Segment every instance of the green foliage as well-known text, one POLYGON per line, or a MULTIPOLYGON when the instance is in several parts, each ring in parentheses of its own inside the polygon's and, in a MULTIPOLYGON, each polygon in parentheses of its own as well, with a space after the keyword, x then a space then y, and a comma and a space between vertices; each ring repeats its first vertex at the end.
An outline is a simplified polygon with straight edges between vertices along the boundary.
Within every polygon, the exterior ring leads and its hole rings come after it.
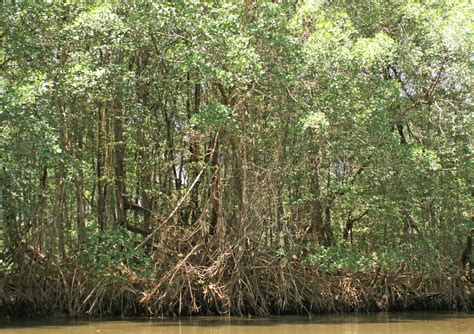
POLYGON ((95 279, 125 279, 135 273, 151 276, 151 256, 135 248, 144 234, 159 227, 166 255, 152 261, 179 261, 189 246, 222 237, 218 245, 278 255, 290 254, 291 247, 311 250, 304 262, 331 273, 340 270, 370 270, 377 265, 392 271, 405 262, 421 270, 457 265, 472 227, 473 159, 472 87, 473 5, 466 1, 305 1, 286 3, 260 2, 210 2, 178 1, 52 4, 26 2, 2 6, 0 13, 0 202, 1 253, 14 253, 21 241, 51 256, 54 263, 75 253, 75 261, 94 273, 95 279))
POLYGON ((359 269, 358 262, 358 257, 349 251, 344 248, 336 247, 329 247, 329 248, 317 246, 312 249, 312 254, 305 259, 305 263, 312 265, 318 265, 323 272, 333 273, 339 270, 354 270, 359 269))
POLYGON ((314 112, 305 116, 301 121, 303 129, 309 129, 316 133, 320 132, 324 132, 328 128, 329 124, 324 113, 320 112, 314 112))
POLYGON ((408 245, 402 245, 397 248, 379 247, 378 250, 366 255, 353 251, 348 250, 345 245, 337 247, 327 247, 315 246, 311 247, 311 254, 302 259, 305 265, 316 266, 325 273, 334 273, 340 271, 352 271, 357 270, 369 272, 373 272, 378 267, 388 272, 395 271, 401 267, 406 269, 419 270, 425 272, 435 272, 444 269, 456 270, 456 262, 440 250, 440 245, 433 240, 417 239, 408 245))
POLYGON ((151 260, 147 254, 141 249, 135 249, 141 239, 123 229, 116 228, 107 230, 103 233, 99 234, 89 230, 87 234, 88 237, 81 249, 81 251, 74 260, 80 266, 91 276, 92 281, 96 282, 100 280, 105 283, 110 283, 122 281, 126 281, 138 275, 141 277, 151 277, 155 274, 151 260))
POLYGON ((235 114, 234 110, 226 106, 216 102, 214 102, 204 107, 200 112, 196 114, 189 120, 190 126, 204 132, 216 132, 222 129, 230 130, 232 132, 238 131, 238 124, 235 119, 235 114))

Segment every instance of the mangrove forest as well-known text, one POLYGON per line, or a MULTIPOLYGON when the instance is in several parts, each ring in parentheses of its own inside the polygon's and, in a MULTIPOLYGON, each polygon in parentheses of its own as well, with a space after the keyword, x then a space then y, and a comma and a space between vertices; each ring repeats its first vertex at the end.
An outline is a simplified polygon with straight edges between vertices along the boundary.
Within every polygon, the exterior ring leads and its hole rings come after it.
POLYGON ((470 0, 317 0, 285 1, 216 0, 102 1, 5 1, 0 1, 0 317, 67 317, 312 314, 326 312, 361 312, 407 310, 472 310, 474 304, 473 239, 474 235, 474 114, 472 109, 474 6, 470 0))

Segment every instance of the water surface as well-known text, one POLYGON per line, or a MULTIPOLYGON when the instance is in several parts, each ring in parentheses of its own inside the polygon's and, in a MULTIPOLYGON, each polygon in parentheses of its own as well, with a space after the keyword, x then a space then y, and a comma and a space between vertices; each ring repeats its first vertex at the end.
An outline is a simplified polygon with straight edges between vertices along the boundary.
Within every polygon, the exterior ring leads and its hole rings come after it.
POLYGON ((0 334, 105 334, 202 334, 206 333, 217 334, 221 333, 230 334, 278 334, 282 333, 297 334, 308 334, 312 333, 325 334, 378 334, 382 333, 399 334, 423 334, 427 333, 432 334, 474 333, 474 313, 381 313, 377 314, 345 315, 317 315, 310 317, 229 318, 215 317, 207 317, 172 319, 140 319, 104 321, 75 321, 65 320, 0 322, 0 334))

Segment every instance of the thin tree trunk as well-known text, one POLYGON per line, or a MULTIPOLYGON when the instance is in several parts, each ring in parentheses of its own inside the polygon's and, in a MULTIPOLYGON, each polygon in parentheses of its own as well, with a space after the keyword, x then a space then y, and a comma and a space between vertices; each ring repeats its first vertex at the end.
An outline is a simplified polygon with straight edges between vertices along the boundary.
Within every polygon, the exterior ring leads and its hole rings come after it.
MULTIPOLYGON (((79 247, 83 244, 85 240, 85 203, 83 195, 84 188, 83 171, 81 166, 75 173, 74 178, 75 191, 76 207, 76 227, 78 239, 79 247)), ((71 149, 74 153, 74 158, 78 161, 82 161, 83 157, 83 152, 82 137, 83 133, 81 124, 77 121, 78 117, 73 117, 73 127, 75 130, 75 146, 71 149)))
POLYGON ((97 129, 97 153, 96 151, 97 159, 97 164, 96 168, 97 178, 97 213, 99 229, 100 231, 104 231, 106 228, 106 205, 107 185, 104 179, 105 173, 105 157, 104 132, 106 117, 105 107, 101 104, 99 108, 98 116, 97 129))
POLYGON ((40 184, 40 194, 39 203, 38 220, 39 224, 37 232, 36 230, 39 250, 45 249, 45 245, 44 230, 47 225, 45 219, 45 215, 47 203, 47 189, 48 169, 46 165, 44 165, 39 182, 40 184))
POLYGON ((64 185, 64 162, 59 162, 55 175, 55 187, 56 187, 54 199, 53 214, 53 224, 58 244, 57 243, 59 253, 61 257, 65 258, 65 239, 64 234, 63 207, 64 185))
MULTIPOLYGON (((59 253, 64 258, 66 254, 65 249, 66 240, 65 235, 65 227, 69 225, 66 221, 68 217, 66 213, 66 193, 65 182, 66 172, 64 159, 60 157, 55 174, 55 183, 56 187, 53 214, 54 214, 53 221, 56 231, 59 253)), ((60 119, 60 140, 63 153, 65 155, 68 151, 68 143, 67 118, 64 103, 60 98, 58 102, 58 107, 60 119)))
POLYGON ((215 148, 210 158, 211 159, 210 163, 211 179, 210 198, 211 208, 209 234, 214 235, 217 229, 218 220, 219 216, 220 200, 220 177, 219 154, 219 137, 216 140, 215 148))
MULTIPOLYGON (((191 160, 193 163, 193 168, 191 180, 197 176, 198 171, 199 155, 200 147, 198 135, 194 137, 190 139, 190 150, 191 160)), ((199 213, 199 182, 192 191, 190 198, 190 205, 191 223, 195 223, 199 213)), ((194 109, 192 115, 189 111, 188 119, 191 119, 191 117, 199 112, 201 101, 201 86, 199 82, 195 83, 194 96, 194 109)))
POLYGON ((82 245, 84 243, 86 235, 85 226, 84 199, 83 196, 83 173, 80 169, 75 176, 74 179, 76 190, 76 219, 78 238, 79 245, 82 245))
POLYGON ((310 186, 310 191, 312 198, 310 208, 311 220, 311 224, 309 232, 315 231, 319 244, 324 245, 326 244, 325 237, 324 225, 323 216, 323 208, 321 198, 320 171, 320 165, 322 161, 322 149, 321 140, 312 160, 314 158, 313 175, 310 186))
POLYGON ((125 184, 125 175, 124 162, 125 146, 123 140, 123 116, 121 102, 116 101, 114 105, 114 148, 115 162, 114 167, 115 179, 115 206, 116 224, 119 226, 126 226, 125 196, 126 191, 125 184))
POLYGON ((4 245, 11 249, 15 249, 15 240, 17 239, 16 222, 16 214, 17 216, 14 200, 12 194, 12 178, 8 175, 5 167, 3 167, 2 172, 2 177, 0 178, 2 187, 1 190, 2 190, 1 194, 3 214, 5 219, 6 233, 4 233, 4 245))

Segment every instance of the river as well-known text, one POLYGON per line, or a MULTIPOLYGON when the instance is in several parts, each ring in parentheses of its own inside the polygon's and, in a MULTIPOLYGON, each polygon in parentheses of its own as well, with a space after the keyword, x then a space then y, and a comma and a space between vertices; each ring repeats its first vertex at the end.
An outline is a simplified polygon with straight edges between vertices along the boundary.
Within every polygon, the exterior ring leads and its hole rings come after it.
POLYGON ((278 334, 282 333, 297 334, 308 334, 312 333, 325 334, 378 334, 382 333, 399 334, 431 334, 474 333, 474 313, 423 313, 415 312, 413 313, 388 313, 349 315, 340 314, 336 315, 314 315, 310 317, 293 316, 285 317, 243 318, 203 317, 172 319, 162 319, 96 320, 79 320, 17 321, 0 321, 0 334, 128 334, 220 334, 278 334))

